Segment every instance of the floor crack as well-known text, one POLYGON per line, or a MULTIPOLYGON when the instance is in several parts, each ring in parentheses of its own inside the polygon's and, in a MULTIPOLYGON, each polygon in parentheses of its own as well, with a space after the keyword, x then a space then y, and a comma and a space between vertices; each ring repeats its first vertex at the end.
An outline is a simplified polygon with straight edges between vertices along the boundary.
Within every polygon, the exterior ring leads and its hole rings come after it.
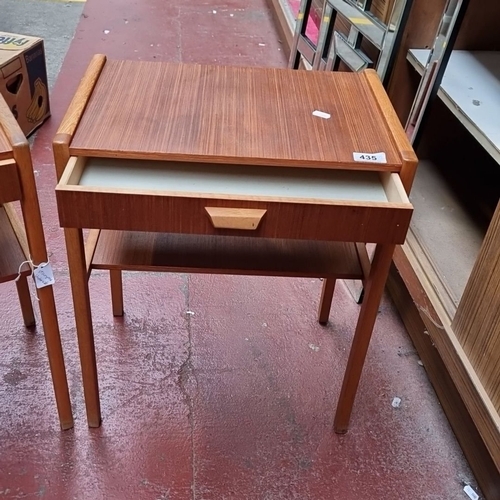
POLYGON ((177 373, 178 377, 178 384, 187 406, 188 410, 188 420, 190 429, 191 451, 192 475, 192 499, 196 500, 196 472, 195 459, 194 436, 194 408, 193 401, 197 388, 196 374, 192 362, 192 351, 193 347, 192 340, 192 331, 191 324, 193 315, 190 310, 189 275, 185 275, 186 282, 185 287, 186 308, 185 311, 186 325, 188 337, 187 342, 185 346, 187 350, 187 354, 185 359, 179 368, 177 373))

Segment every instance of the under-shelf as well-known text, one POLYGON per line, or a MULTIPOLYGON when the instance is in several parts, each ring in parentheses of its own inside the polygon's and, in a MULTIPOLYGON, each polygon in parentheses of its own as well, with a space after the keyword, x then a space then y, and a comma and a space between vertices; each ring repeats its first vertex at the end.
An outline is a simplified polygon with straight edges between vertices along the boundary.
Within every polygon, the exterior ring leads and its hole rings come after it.
POLYGON ((92 262, 92 269, 110 269, 177 272, 207 272, 211 273, 311 277, 333 277, 341 279, 362 279, 363 275, 355 243, 273 239, 238 236, 199 235, 101 230, 92 262))
MULTIPOLYGON (((468 51, 454 50, 447 65, 438 94, 439 97, 457 118, 495 160, 500 163, 500 102, 500 52, 492 51, 468 51)), ((411 49, 407 57, 418 73, 422 75, 431 51, 423 49, 411 49)))

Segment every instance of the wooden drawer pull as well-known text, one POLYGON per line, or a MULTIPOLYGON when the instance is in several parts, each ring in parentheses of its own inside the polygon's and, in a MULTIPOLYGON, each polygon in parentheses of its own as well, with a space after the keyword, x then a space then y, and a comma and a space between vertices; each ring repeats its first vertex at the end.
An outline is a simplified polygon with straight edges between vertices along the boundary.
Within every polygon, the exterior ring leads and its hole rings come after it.
POLYGON ((258 226, 266 211, 265 209, 247 209, 218 207, 205 207, 213 225, 215 228, 224 229, 255 230, 258 226))

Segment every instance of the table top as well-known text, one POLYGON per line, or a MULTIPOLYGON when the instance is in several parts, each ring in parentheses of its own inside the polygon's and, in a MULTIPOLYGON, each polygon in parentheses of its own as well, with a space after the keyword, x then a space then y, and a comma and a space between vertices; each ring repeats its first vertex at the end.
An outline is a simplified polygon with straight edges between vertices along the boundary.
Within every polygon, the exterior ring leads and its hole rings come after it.
MULTIPOLYGON (((363 73, 318 72, 268 68, 253 68, 133 61, 108 61, 104 66, 70 145, 70 153, 75 155, 263 165, 337 168, 342 167, 363 168, 362 163, 354 163, 353 153, 385 153, 387 162, 384 169, 401 167, 401 159, 367 78, 363 73), (314 110, 329 114, 329 119, 313 115, 314 110)), ((364 168, 378 169, 368 164, 364 168)))
POLYGON ((1 127, 0 128, 0 160, 8 159, 12 158, 12 147, 6 137, 1 127))

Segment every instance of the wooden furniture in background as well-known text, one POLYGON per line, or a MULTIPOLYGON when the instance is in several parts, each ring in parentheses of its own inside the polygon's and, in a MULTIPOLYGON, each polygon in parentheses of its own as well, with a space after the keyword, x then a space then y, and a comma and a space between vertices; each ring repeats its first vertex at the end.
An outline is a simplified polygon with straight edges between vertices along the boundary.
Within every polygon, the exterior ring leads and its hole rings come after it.
POLYGON ((290 50, 289 67, 296 70, 304 63, 309 65, 314 69, 360 71, 367 68, 375 68, 384 83, 388 82, 395 57, 413 0, 382 1, 376 2, 356 2, 349 0, 324 0, 318 23, 315 2, 311 0, 302 0, 295 24, 295 32, 290 50), (311 21, 318 25, 319 32, 317 40, 311 40, 307 33, 311 21))
POLYGON ((398 4, 397 0, 372 0, 371 3, 370 10, 374 16, 385 24, 389 24, 394 6, 398 4))
POLYGON ((396 265, 403 268, 409 261, 417 276, 417 284, 408 281, 411 294, 418 286, 424 290, 427 304, 421 316, 447 367, 496 468, 500 470, 500 346, 500 319, 498 315, 500 278, 498 260, 500 204, 500 123, 498 116, 500 109, 500 38, 496 26, 500 17, 500 4, 494 1, 484 2, 458 0, 447 4, 431 51, 415 47, 408 52, 408 60, 422 78, 408 121, 407 129, 420 153, 421 160, 416 179, 413 199, 418 210, 406 243, 397 254, 396 265))
POLYGON ((357 74, 320 73, 267 68, 246 68, 105 60, 105 56, 94 57, 54 140, 54 153, 59 181, 56 191, 60 220, 65 231, 89 426, 101 425, 96 359, 94 347, 88 280, 92 268, 111 269, 113 310, 122 313, 121 270, 141 270, 326 277, 319 312, 319 322, 326 323, 337 278, 364 278, 356 243, 376 242, 375 258, 366 278, 366 288, 333 427, 338 432, 346 432, 360 376, 395 245, 404 240, 412 211, 407 195, 414 176, 416 159, 378 78, 373 70, 357 74), (93 230, 85 245, 82 228, 93 230), (143 91, 146 80, 150 83, 148 94, 143 91), (369 154, 356 160, 353 153, 369 154), (316 116, 316 110, 331 115, 316 116), (384 160, 374 154, 384 152, 384 160))
MULTIPOLYGON (((496 226, 492 222, 498 198, 498 157, 491 139, 485 133, 489 123, 498 126, 498 119, 492 110, 498 107, 498 75, 496 61, 500 40, 497 25, 500 18, 500 3, 494 0, 483 1, 472 0, 451 38, 449 63, 436 88, 437 97, 427 108, 420 141, 416 148, 420 161, 412 196, 416 209, 404 250, 397 246, 388 286, 454 431, 486 498, 496 499, 500 490, 500 470, 498 466, 498 444, 497 408, 492 411, 495 391, 484 400, 485 393, 478 373, 462 346, 472 345, 471 339, 475 336, 479 345, 491 336, 484 332, 487 324, 491 334, 492 323, 475 320, 469 314, 467 323, 475 334, 458 332, 465 325, 463 312, 456 318, 458 303, 469 304, 474 295, 482 297, 484 304, 495 306, 491 286, 481 289, 477 280, 468 280, 476 274, 479 263, 486 263, 486 247, 480 250, 483 241, 492 241, 490 235, 496 226), (444 216, 457 213, 466 214, 467 224, 455 223, 455 244, 443 252, 435 251, 452 227, 444 216), (433 247, 428 246, 431 226, 436 228, 433 247), (461 58, 467 61, 464 69, 456 64, 461 58), (436 225, 436 221, 444 221, 443 232, 436 225), (486 117, 479 126, 477 115, 486 117), (430 225, 422 219, 427 212, 430 225), (448 326, 443 330, 441 315, 448 326), (439 307, 443 314, 438 314, 434 307, 439 307), (476 283, 473 291, 468 287, 476 283)), ((429 50, 433 47, 445 11, 456 5, 465 6, 464 1, 432 0, 414 0, 387 85, 387 92, 401 123, 406 124, 413 106, 429 50)), ((277 24, 283 35, 286 50, 290 50, 294 24, 279 0, 269 0, 275 12, 277 24)), ((489 343, 490 366, 500 366, 490 358, 492 353, 498 356, 498 349, 489 343)), ((484 381, 491 384, 499 378, 490 374, 484 381)), ((498 241, 498 233, 493 233, 493 241, 498 241)), ((497 276, 492 266, 489 276, 497 276)))
MULTIPOLYGON (((48 260, 31 158, 28 142, 5 102, 0 95, 0 283, 14 280, 18 277, 20 265, 30 258, 36 266, 48 260), (19 219, 11 202, 20 201, 23 220, 19 219)), ((50 285, 37 290, 43 328, 61 428, 66 430, 74 426, 59 331, 52 286, 50 285)), ((25 326, 34 326, 35 321, 27 278, 31 272, 25 269, 16 283, 25 326)))

